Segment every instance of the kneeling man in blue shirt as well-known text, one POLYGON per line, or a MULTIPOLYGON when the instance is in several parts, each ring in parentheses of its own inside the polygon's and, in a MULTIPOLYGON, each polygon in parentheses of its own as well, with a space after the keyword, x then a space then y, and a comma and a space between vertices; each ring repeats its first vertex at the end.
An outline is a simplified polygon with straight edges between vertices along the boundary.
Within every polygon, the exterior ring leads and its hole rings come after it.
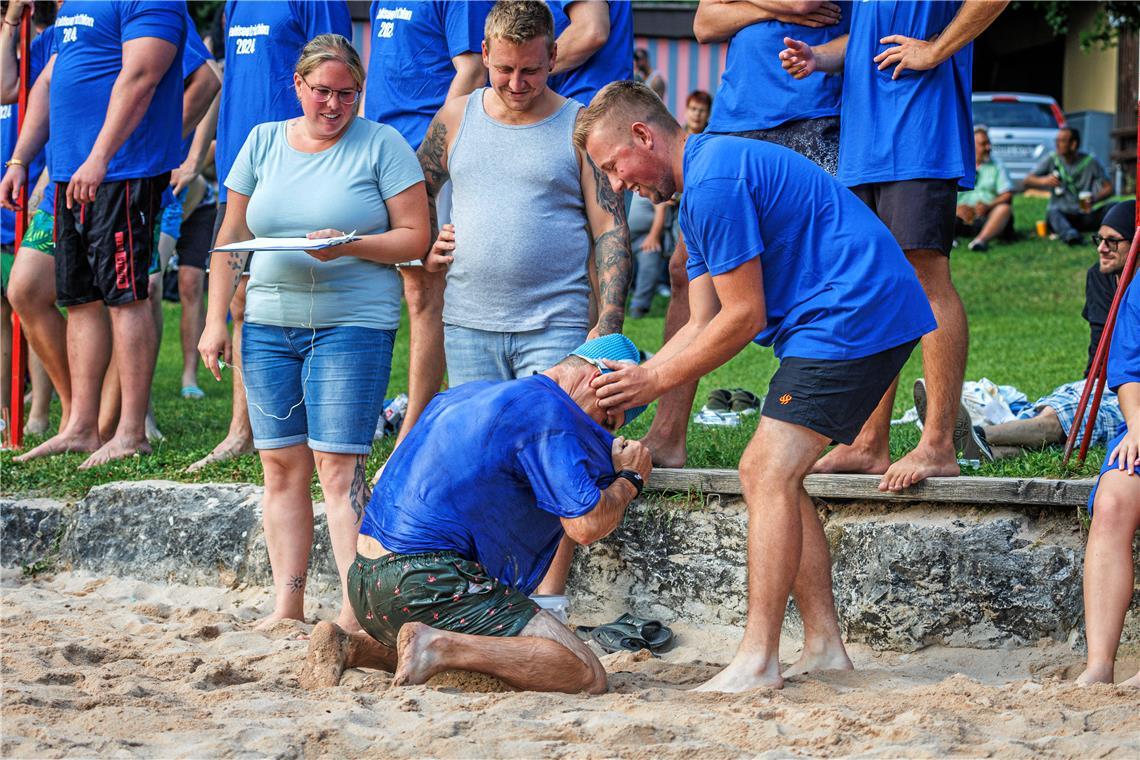
POLYGON ((349 635, 329 621, 315 627, 300 684, 307 688, 337 684, 345 667, 367 667, 395 671, 393 685, 420 684, 445 669, 487 673, 521 690, 601 693, 607 689, 605 671, 595 655, 571 630, 528 598, 545 575, 564 534, 580 544, 589 544, 613 532, 652 469, 647 448, 612 434, 644 409, 603 410, 591 382, 612 364, 636 363, 640 354, 632 342, 619 333, 588 341, 558 364, 539 374, 510 381, 474 381, 437 395, 389 460, 363 514, 356 559, 348 572, 347 591, 363 633, 349 635))
POLYGON ((743 641, 731 665, 701 688, 723 692, 782 686, 778 648, 787 596, 793 593, 804 620, 804 655, 783 676, 821 669, 851 668, 840 634, 832 592, 828 543, 802 480, 830 442, 851 443, 922 336, 937 326, 915 272, 888 230, 859 199, 814 163, 785 147, 735 136, 685 133, 650 89, 635 82, 614 82, 601 91, 578 122, 574 137, 617 190, 631 190, 659 204, 683 189, 679 220, 687 247, 691 320, 651 359, 641 366, 620 367, 593 380, 604 409, 619 410, 641 405, 724 364, 751 342, 772 347, 781 365, 771 380, 758 429, 740 461, 740 477, 749 510, 748 618, 743 641))

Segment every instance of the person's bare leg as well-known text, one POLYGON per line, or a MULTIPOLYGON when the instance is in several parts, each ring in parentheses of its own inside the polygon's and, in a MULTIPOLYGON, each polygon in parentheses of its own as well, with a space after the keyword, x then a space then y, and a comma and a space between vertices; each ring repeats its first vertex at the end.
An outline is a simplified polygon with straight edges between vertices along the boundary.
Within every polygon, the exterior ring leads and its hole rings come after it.
POLYGON ((444 301, 445 273, 429 273, 422 267, 401 267, 401 272, 409 318, 409 357, 408 406, 396 440, 397 447, 406 436, 426 406, 439 391, 443 382, 445 370, 444 339, 442 316, 444 301))
POLYGON ((518 690, 600 694, 606 691, 606 678, 604 668, 589 648, 547 611, 540 611, 524 628, 518 637, 477 636, 435 629, 420 623, 407 623, 400 630, 397 643, 398 665, 392 686, 421 684, 443 670, 461 670, 492 675, 518 690))
POLYGON ((1115 659, 1125 617, 1134 590, 1134 573, 1132 551, 1134 537, 1140 526, 1140 475, 1129 476, 1126 471, 1112 470, 1101 476, 1094 504, 1092 524, 1086 548, 1083 585, 1085 618, 1088 653, 1086 670, 1076 679, 1079 685, 1113 682, 1115 659))
POLYGON ((122 395, 114 344, 112 342, 111 355, 101 388, 99 408, 99 426, 100 440, 104 442, 113 437, 119 421, 122 395))
POLYGON ((204 329, 205 315, 203 296, 204 270, 188 266, 180 266, 178 273, 179 297, 181 306, 180 329, 180 337, 183 360, 181 379, 181 387, 198 386, 197 376, 200 358, 197 348, 197 344, 204 329))
POLYGON ((88 458, 79 468, 86 469, 128 456, 152 452, 146 433, 146 419, 154 367, 153 359, 157 337, 150 303, 137 301, 133 303, 109 307, 114 344, 121 348, 114 353, 120 381, 122 397, 121 410, 114 436, 88 458))
POLYGON ((1039 411, 1037 415, 1028 419, 1017 419, 995 425, 982 427, 988 442, 993 446, 1005 446, 1027 448, 1042 448, 1048 445, 1062 443, 1065 438, 1065 433, 1053 408, 1044 405, 1039 411))
POLYGON ((898 381, 896 377, 852 444, 848 445, 838 445, 814 463, 811 472, 816 473, 839 473, 884 474, 890 466, 889 438, 890 434, 890 423, 898 381))
POLYGON ((326 515, 334 556, 341 582, 342 606, 336 622, 339 627, 351 633, 362 630, 350 604, 347 588, 347 573, 356 557, 356 543, 363 514, 371 495, 367 480, 365 468, 368 455, 336 454, 321 452, 312 452, 325 499, 326 515))
POLYGON ((559 545, 550 567, 539 585, 535 590, 535 594, 542 595, 561 595, 565 593, 569 573, 572 565, 577 544, 569 537, 564 535, 559 545))
POLYGON ((50 377, 38 356, 32 350, 28 357, 28 364, 32 382, 32 399, 25 428, 28 433, 39 435, 45 434, 50 429, 50 408, 53 395, 53 388, 50 377))
POLYGON ((1001 234, 1008 223, 1012 215, 1012 211, 1011 204, 1003 203, 991 209, 981 230, 973 242, 987 242, 1001 234))
MULTIPOLYGON (((13 329, 11 321, 13 311, 7 297, 1 297, 0 302, 0 403, 6 416, 9 408, 11 385, 12 350, 13 329)), ((7 432, 4 437, 7 439, 7 432)))
POLYGON ((910 250, 905 252, 916 272, 931 305, 939 327, 922 338, 923 364, 928 401, 928 408, 924 428, 918 445, 888 468, 879 485, 880 490, 901 491, 929 477, 960 475, 960 470, 953 442, 954 428, 959 406, 968 348, 968 326, 963 304, 952 282, 949 258, 934 250, 910 250))
MULTIPOLYGON (((159 246, 162 266, 160 271, 150 275, 148 282, 148 299, 155 326, 155 338, 153 354, 152 381, 157 371, 157 364, 162 340, 164 325, 164 318, 162 304, 163 275, 175 242, 170 236, 162 234, 159 246), (168 245, 169 249, 166 253, 162 252, 168 245)), ((148 442, 153 444, 163 441, 165 437, 158 427, 153 405, 152 393, 148 391, 148 398, 145 422, 145 431, 148 442)))
POLYGON ((310 636, 307 656, 298 677, 301 688, 310 689, 337 686, 346 668, 368 668, 394 673, 398 664, 396 650, 380 643, 362 631, 350 634, 331 621, 322 621, 315 626, 310 636))
MULTIPOLYGON (((642 442, 650 451, 654 466, 677 468, 684 466, 687 456, 687 430, 699 380, 673 388, 658 400, 655 416, 642 442)), ((666 312, 664 338, 666 342, 688 322, 690 314, 688 299, 687 251, 683 240, 679 240, 675 250, 669 261, 671 296, 666 312)))
MULTIPOLYGON (((779 651, 780 637, 787 601, 794 584, 798 584, 814 619, 821 617, 816 608, 824 594, 830 595, 830 574, 820 577, 807 574, 818 567, 818 558, 813 557, 806 567, 801 567, 804 539, 802 502, 808 498, 802 482, 815 459, 829 441, 826 437, 806 428, 762 416, 758 429, 742 457, 739 471, 749 515, 748 530, 748 612, 743 638, 733 659, 725 669, 701 686, 697 690, 735 692, 759 688, 782 688, 783 682, 780 672, 779 651)), ((811 519, 819 522, 813 510, 811 519)))
POLYGON ((25 247, 18 251, 9 282, 9 297, 13 307, 21 319, 22 329, 31 349, 39 358, 48 374, 61 402, 61 430, 66 427, 70 415, 71 399, 71 382, 69 373, 67 339, 67 321, 55 304, 54 257, 34 249, 25 247))
POLYGON ((833 592, 829 546, 813 502, 805 492, 800 498, 800 508, 802 531, 802 553, 792 592, 804 624, 804 643, 800 658, 781 675, 785 679, 806 673, 824 670, 849 670, 853 669, 842 639, 833 592))
POLYGON ((260 451, 260 456, 263 467, 265 487, 262 506, 264 531, 272 572, 275 597, 274 611, 259 623, 257 627, 265 627, 281 619, 304 620, 304 594, 313 535, 313 513, 310 487, 314 465, 313 455, 305 443, 283 448, 260 451))
POLYGON ((212 463, 224 461, 241 456, 253 450, 253 438, 243 380, 241 373, 242 363, 241 359, 242 327, 244 320, 245 296, 249 277, 243 277, 234 295, 230 308, 233 321, 232 353, 233 363, 237 369, 231 373, 232 391, 231 419, 227 435, 208 455, 188 466, 186 471, 190 473, 195 472, 212 463))
POLYGON ((956 217, 964 224, 972 224, 976 217, 976 210, 974 207, 966 205, 960 205, 956 207, 956 217))
POLYGON ((99 448, 101 441, 98 428, 100 390, 111 354, 111 330, 102 301, 70 306, 67 324, 67 347, 72 405, 67 425, 54 436, 28 452, 13 460, 19 462, 59 453, 78 451, 91 452, 99 448))

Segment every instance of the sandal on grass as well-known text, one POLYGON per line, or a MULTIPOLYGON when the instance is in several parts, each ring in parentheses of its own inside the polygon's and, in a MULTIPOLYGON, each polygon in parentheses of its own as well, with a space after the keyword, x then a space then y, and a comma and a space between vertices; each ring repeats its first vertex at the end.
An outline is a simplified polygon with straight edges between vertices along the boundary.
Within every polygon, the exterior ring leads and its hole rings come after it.
POLYGON ((710 391, 706 405, 702 411, 706 410, 716 412, 725 412, 731 410, 733 390, 721 388, 710 391))
POLYGON ((753 393, 745 389, 737 388, 732 391, 730 399, 730 406, 732 411, 745 415, 752 414, 759 410, 761 403, 761 399, 753 393))

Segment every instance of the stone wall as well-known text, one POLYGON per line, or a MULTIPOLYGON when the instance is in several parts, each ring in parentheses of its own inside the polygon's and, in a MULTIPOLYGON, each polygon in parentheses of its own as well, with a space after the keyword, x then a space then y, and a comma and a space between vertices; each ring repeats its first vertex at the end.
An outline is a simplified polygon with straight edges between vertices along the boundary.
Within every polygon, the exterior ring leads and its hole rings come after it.
MULTIPOLYGON (((819 504, 833 556, 835 595, 846 637, 882 649, 912 651, 927 645, 994 647, 1029 644, 1046 637, 1083 645, 1081 586, 1084 532, 1075 508, 973 508, 925 505, 887 506, 863 503, 819 504)), ((261 528, 260 489, 249 485, 183 485, 161 481, 102 485, 73 506, 40 499, 0 499, 0 561, 5 565, 51 565, 152 580, 226 585, 270 583, 270 572, 261 528)), ((571 595, 576 616, 602 620, 625 610, 663 619, 741 625, 746 611, 745 555, 747 523, 742 500, 710 496, 685 498, 646 494, 612 536, 579 552, 571 578, 571 595)), ((314 549, 310 567, 310 593, 335 596, 337 580, 321 504, 317 505, 314 549)), ((1124 638, 1140 641, 1140 593, 1134 594, 1124 638)), ((788 628, 799 629, 794 603, 789 607, 788 628)))

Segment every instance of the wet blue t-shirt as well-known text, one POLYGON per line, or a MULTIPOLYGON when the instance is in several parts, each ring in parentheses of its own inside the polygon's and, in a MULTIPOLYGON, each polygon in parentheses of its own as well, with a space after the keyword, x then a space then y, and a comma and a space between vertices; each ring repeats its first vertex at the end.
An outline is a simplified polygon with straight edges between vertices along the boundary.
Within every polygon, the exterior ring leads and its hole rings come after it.
POLYGON ((413 430, 390 457, 363 517, 361 533, 377 539, 387 550, 401 554, 451 551, 485 566, 492 577, 529 595, 536 588, 549 567, 563 533, 560 517, 579 518, 594 508, 614 475, 611 455, 612 435, 593 421, 554 381, 542 374, 516 380, 468 382, 440 394, 429 403, 413 430))
POLYGON ((930 306, 912 267, 886 227, 861 200, 814 163, 793 151, 767 142, 705 133, 688 137, 684 151, 684 188, 680 210, 680 224, 689 253, 688 272, 690 281, 708 273, 717 277, 759 256, 768 324, 754 339, 757 344, 774 347, 776 356, 837 360, 859 359, 916 339, 937 327, 930 306))
POLYGON ((837 25, 815 28, 772 20, 749 25, 737 31, 729 42, 725 69, 714 100, 708 130, 720 133, 770 129, 790 121, 839 115, 842 75, 815 74, 797 81, 783 70, 778 55, 784 48, 783 38, 792 37, 815 47, 847 33, 850 25, 851 2, 840 2, 841 18, 837 25))
POLYGON ((422 142, 431 119, 443 104, 455 73, 452 58, 467 52, 480 54, 485 19, 493 3, 479 0, 438 0, 410 3, 405 0, 374 0, 371 5, 371 36, 365 104, 365 117, 395 127, 414 149, 422 142))
MULTIPOLYGON (((0 105, 0 165, 6 163, 12 156, 18 137, 18 103, 0 105)), ((29 91, 50 58, 54 34, 53 27, 48 26, 30 43, 29 70, 29 91)), ((11 245, 15 242, 15 212, 5 209, 0 209, 0 244, 11 245)), ((28 179, 27 186, 29 192, 34 188, 45 165, 46 145, 45 149, 32 160, 28 168, 28 179)), ((52 191, 52 185, 48 184, 48 192, 52 191)))
POLYGON ((844 65, 838 180, 848 186, 922 178, 958 179, 961 189, 973 188, 975 169, 972 118, 972 42, 930 71, 904 71, 897 80, 892 80, 894 66, 880 72, 873 58, 892 45, 882 45, 879 39, 894 34, 926 40, 942 32, 955 16, 962 2, 869 1, 854 2, 844 65))
POLYGON ((313 38, 324 33, 336 33, 352 40, 351 20, 345 0, 227 0, 225 8, 225 65, 217 131, 215 160, 219 187, 219 203, 228 200, 225 180, 237 155, 254 126, 266 122, 280 121, 300 115, 302 111, 293 84, 293 72, 301 50, 313 38))
POLYGON ((104 123, 114 84, 122 68, 123 43, 140 38, 158 38, 178 47, 173 61, 159 82, 144 116, 110 161, 104 182, 157 176, 178 166, 181 134, 183 82, 179 65, 186 34, 184 3, 119 0, 69 0, 60 9, 54 29, 57 54, 52 75, 50 113, 52 152, 50 169, 53 182, 67 182, 87 158, 104 123))
POLYGON ((1140 286, 1134 278, 1125 292, 1118 313, 1109 353, 1107 371, 1107 386, 1116 393, 1124 383, 1140 382, 1140 286))
MULTIPOLYGON (((589 105, 592 99, 601 88, 613 81, 632 79, 633 29, 631 3, 625 0, 611 0, 608 4, 610 29, 606 43, 580 66, 550 79, 549 86, 564 97, 576 100, 584 105, 589 105)), ((566 12, 573 3, 586 0, 553 0, 549 5, 555 21, 555 37, 559 36, 571 23, 566 12)))

